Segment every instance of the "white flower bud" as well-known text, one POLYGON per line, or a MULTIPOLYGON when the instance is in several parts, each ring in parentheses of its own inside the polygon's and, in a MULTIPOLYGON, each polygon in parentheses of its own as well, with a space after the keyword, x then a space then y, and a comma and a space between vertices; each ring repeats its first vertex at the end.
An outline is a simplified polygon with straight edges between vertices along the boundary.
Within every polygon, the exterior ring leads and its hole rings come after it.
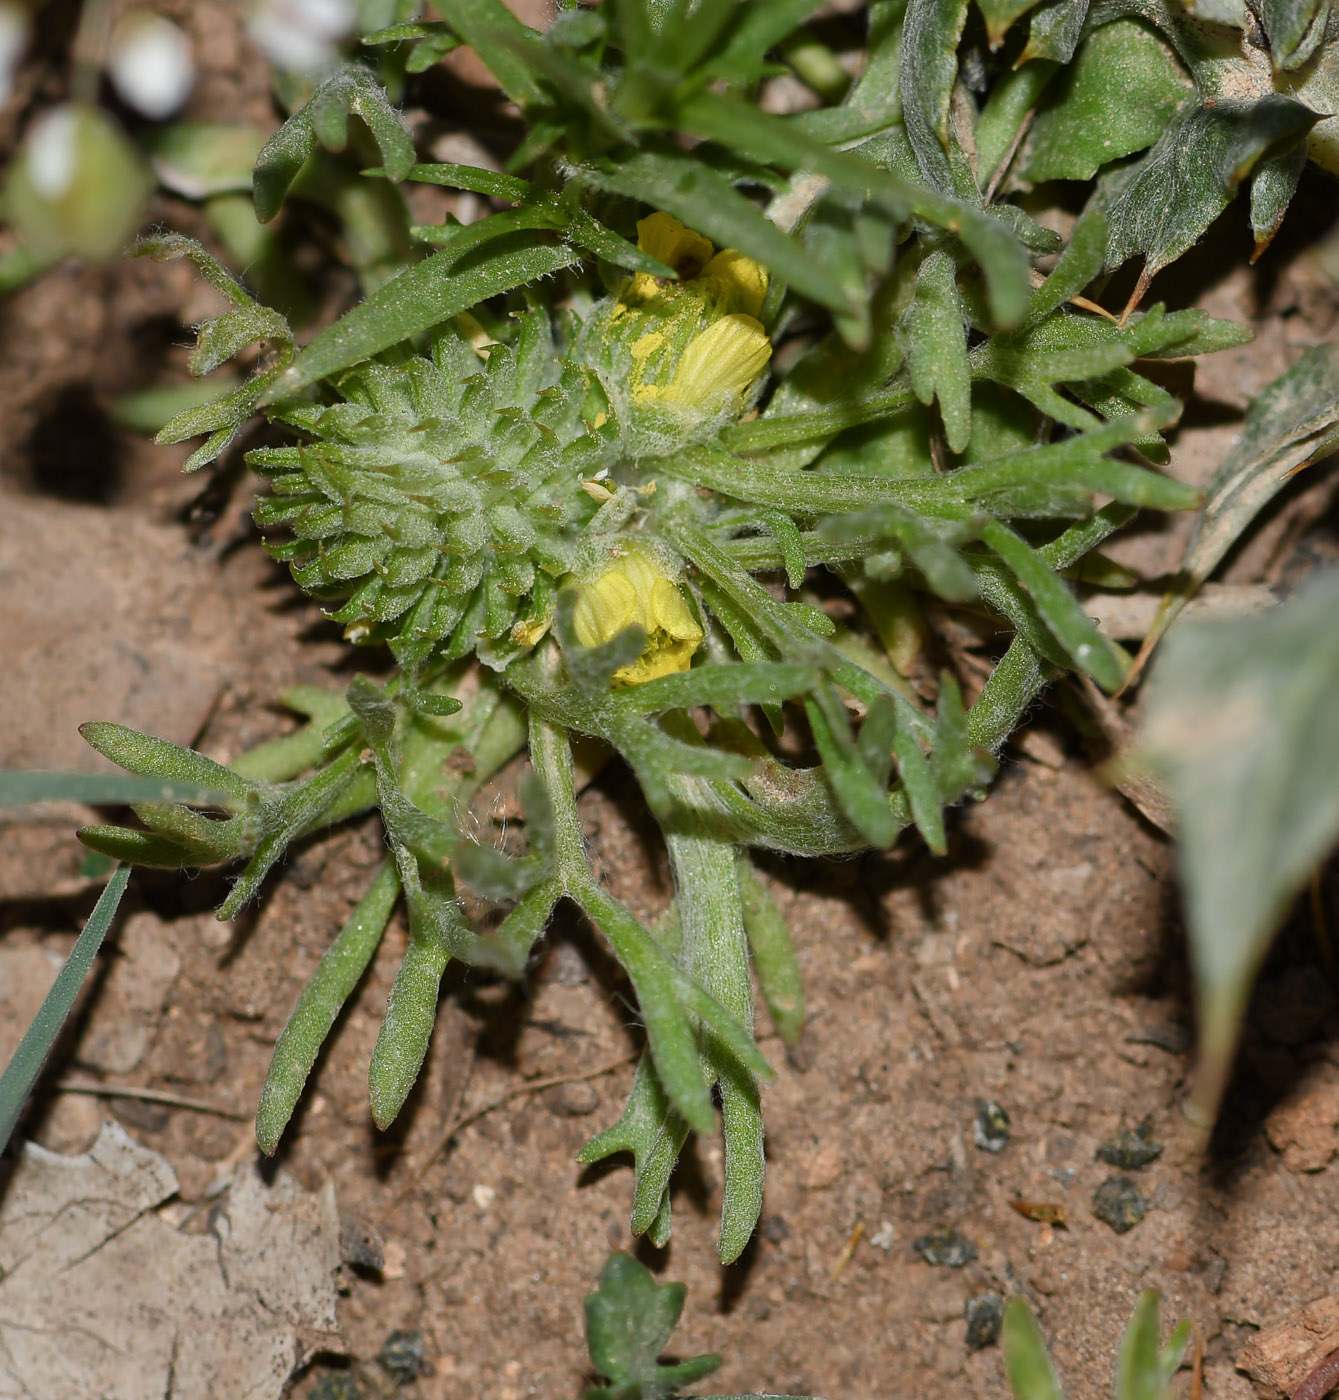
POLYGON ((353 0, 253 0, 248 25, 252 39, 275 65, 286 72, 317 73, 331 66, 335 58, 334 46, 353 30, 356 18, 353 0))
POLYGON ((172 21, 151 11, 141 9, 128 12, 116 25, 109 48, 107 68, 116 92, 130 106, 151 120, 162 120, 172 115, 185 103, 193 85, 195 73, 190 42, 185 33, 172 21))

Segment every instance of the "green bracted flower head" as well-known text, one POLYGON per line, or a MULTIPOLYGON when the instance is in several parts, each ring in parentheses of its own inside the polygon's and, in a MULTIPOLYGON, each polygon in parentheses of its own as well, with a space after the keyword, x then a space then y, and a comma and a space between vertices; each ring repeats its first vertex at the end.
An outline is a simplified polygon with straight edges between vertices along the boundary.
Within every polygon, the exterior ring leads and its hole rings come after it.
POLYGON ((711 243, 668 214, 657 212, 638 222, 638 247, 676 270, 679 282, 638 273, 628 278, 588 321, 579 343, 580 354, 599 377, 624 428, 632 455, 660 455, 691 442, 703 441, 749 406, 771 354, 771 344, 759 319, 769 282, 763 266, 731 249, 716 251, 711 243))
POLYGON ((266 541, 307 592, 334 605, 329 613, 355 642, 387 642, 401 662, 475 654, 498 670, 542 640, 552 620, 559 582, 572 574, 588 579, 594 542, 626 527, 633 504, 641 506, 647 553, 631 553, 602 577, 609 604, 600 614, 645 626, 652 651, 617 679, 624 684, 688 666, 702 631, 662 570, 658 591, 647 573, 657 567, 652 483, 625 494, 624 468, 707 438, 742 413, 759 387, 772 347, 757 317, 766 294, 767 274, 756 262, 712 243, 659 212, 639 222, 639 246, 681 273, 679 282, 637 273, 601 304, 558 346, 547 314, 534 309, 518 317, 505 345, 490 340, 475 321, 437 333, 429 357, 398 352, 369 360, 327 384, 327 402, 290 401, 270 411, 304 438, 297 446, 253 450, 247 462, 271 479, 271 492, 255 509, 258 525, 286 527, 287 537, 266 541))
POLYGON ((296 447, 252 451, 247 461, 271 478, 271 493, 257 505, 260 526, 286 525, 290 538, 266 543, 273 554, 289 563, 296 581, 315 596, 340 602, 330 614, 354 641, 387 641, 402 661, 438 652, 454 659, 480 647, 499 664, 542 636, 559 580, 571 570, 578 533, 594 513, 595 503, 579 488, 580 462, 608 457, 600 430, 605 399, 587 373, 555 352, 548 317, 534 310, 522 316, 513 345, 485 344, 478 350, 453 331, 438 336, 431 355, 365 363, 339 380, 340 403, 289 407, 282 416, 309 441, 296 447))

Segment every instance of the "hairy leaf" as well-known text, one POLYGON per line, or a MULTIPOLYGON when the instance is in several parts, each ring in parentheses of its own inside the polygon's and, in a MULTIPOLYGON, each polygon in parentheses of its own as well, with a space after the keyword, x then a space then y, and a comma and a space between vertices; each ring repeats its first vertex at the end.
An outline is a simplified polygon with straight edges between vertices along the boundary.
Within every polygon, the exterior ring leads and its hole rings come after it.
POLYGON ((1319 119, 1318 114, 1290 99, 1273 93, 1255 102, 1223 99, 1209 105, 1187 104, 1146 157, 1114 179, 1101 195, 1108 223, 1106 267, 1113 270, 1135 255, 1143 255, 1144 265, 1132 302, 1137 302, 1156 272, 1186 251, 1231 201, 1240 183, 1262 162, 1300 143, 1319 119))
POLYGON ((587 1389, 586 1400, 640 1400, 644 1397, 664 1397, 714 1371, 721 1363, 718 1355, 702 1355, 673 1365, 661 1364, 657 1359, 666 1347, 682 1313, 686 1288, 677 1282, 658 1286, 649 1270, 629 1254, 614 1253, 601 1272, 599 1290, 584 1298, 588 1350, 595 1370, 610 1380, 610 1386, 587 1389))
POLYGON ((465 230, 447 249, 434 254, 376 290, 333 325, 319 333, 268 391, 266 402, 286 397, 355 365, 413 335, 437 325, 489 298, 553 273, 578 261, 578 255, 543 232, 524 232, 526 221, 546 223, 548 211, 520 211, 485 219, 465 230))
POLYGON ((1269 43, 1271 56, 1276 67, 1286 70, 1296 70, 1306 63, 1325 37, 1331 10, 1330 0, 1259 0, 1258 12, 1269 43))
POLYGON ((1166 43, 1145 24, 1135 19, 1121 19, 1096 29, 1080 46, 1073 61, 1051 85, 1033 125, 1023 172, 1030 180, 1089 179, 1102 166, 1147 147, 1160 136, 1180 106, 1193 92, 1193 84, 1166 43))
POLYGON ((347 143, 349 114, 358 114, 369 129, 393 178, 404 179, 414 162, 413 142, 373 72, 361 63, 348 63, 336 69, 317 84, 309 101, 296 111, 261 148, 252 179, 256 213, 262 223, 275 218, 291 185, 318 143, 335 152, 342 151, 347 143))

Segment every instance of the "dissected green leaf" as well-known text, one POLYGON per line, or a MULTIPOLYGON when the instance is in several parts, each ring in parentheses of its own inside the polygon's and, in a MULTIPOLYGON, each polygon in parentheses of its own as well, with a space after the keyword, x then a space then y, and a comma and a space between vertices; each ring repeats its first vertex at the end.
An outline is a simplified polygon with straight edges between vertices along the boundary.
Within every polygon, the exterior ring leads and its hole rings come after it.
POLYGON ((1331 10, 1330 0, 1259 0, 1258 11, 1268 42, 1273 63, 1280 69, 1296 70, 1306 63, 1325 37, 1331 10))
POLYGON ((836 309, 845 309, 849 300, 845 288, 830 271, 812 262, 797 242, 775 227, 722 176, 683 154, 659 151, 622 160, 617 167, 581 171, 582 181, 635 198, 671 213, 721 246, 743 248, 798 291, 836 309))
POLYGON ((990 46, 994 50, 1000 47, 1008 30, 1017 19, 1035 7, 1039 0, 976 0, 985 22, 990 46))
POLYGON ((535 32, 522 24, 500 0, 444 0, 437 9, 451 29, 472 48, 496 79, 506 95, 524 109, 543 100, 543 92, 535 74, 516 50, 517 42, 533 37, 535 32))
POLYGON ((932 251, 920 265, 915 294, 900 323, 911 384, 921 402, 927 406, 937 398, 948 444, 955 453, 965 452, 971 437, 971 384, 966 345, 964 317, 956 286, 957 266, 946 250, 932 251))
POLYGON ((119 805, 148 802, 188 802, 193 804, 226 806, 233 803, 236 794, 217 785, 203 786, 191 778, 178 779, 165 777, 36 770, 0 770, 0 805, 24 805, 54 801, 86 803, 92 805, 119 805))
MULTIPOLYGON (((753 993, 735 853, 729 842, 671 833, 666 836, 676 885, 676 900, 682 931, 682 960, 686 971, 741 1025, 751 1029, 753 1022, 753 993)), ((764 1178, 763 1125, 757 1080, 709 1030, 701 1037, 705 1073, 720 1096, 724 1153, 724 1181, 718 1254, 723 1265, 735 1262, 749 1242, 761 1212, 764 1178)))
POLYGON ((795 1045, 805 1024, 805 1006, 802 979, 787 924, 750 861, 742 854, 739 858, 738 875, 745 928, 761 993, 774 1027, 786 1045, 795 1045))
POLYGON ((1190 1322, 1183 1322, 1175 1328, 1165 1348, 1159 1345, 1159 1294, 1152 1289, 1140 1294, 1123 1335, 1117 1357, 1113 1400, 1168 1400, 1172 1379, 1179 1367, 1190 1336, 1190 1322))
POLYGON ((260 150, 254 170, 253 188, 256 213, 262 224, 274 218, 282 206, 286 194, 318 143, 330 151, 341 152, 348 142, 348 116, 356 113, 369 129, 393 178, 405 179, 415 159, 412 139, 372 71, 360 63, 348 63, 332 71, 317 84, 308 102, 294 112, 260 150))
POLYGON ((1005 173, 1005 161, 1011 159, 1040 97, 1056 71, 1057 65, 1052 62, 1039 61, 1024 64, 1002 75, 992 89, 977 121, 974 132, 977 162, 977 178, 982 188, 990 193, 1005 173))
POLYGON ((1258 259, 1272 241, 1280 226, 1297 187, 1307 160, 1307 146, 1301 144, 1261 163, 1256 169, 1251 182, 1250 214, 1255 243, 1252 261, 1258 259))
POLYGON ((578 262, 578 254, 545 234, 517 231, 524 221, 508 215, 495 215, 470 227, 448 248, 433 255, 379 288, 307 345, 269 391, 268 401, 289 395, 363 361, 413 335, 444 322, 490 297, 523 285, 578 262))
POLYGON ((1089 6, 1089 0, 1044 0, 1031 14, 1028 41, 1018 61, 1022 65, 1034 60, 1044 60, 1067 64, 1071 62, 1081 39, 1089 6))
POLYGON ((1136 303, 1156 272, 1186 251, 1231 201, 1240 183, 1262 162, 1301 142, 1320 117, 1292 99, 1273 94, 1254 102, 1223 99, 1206 105, 1186 104, 1147 156, 1114 178, 1101 195, 1108 223, 1106 267, 1113 270, 1135 255, 1144 257, 1144 266, 1132 301, 1136 303))
POLYGON ((1193 84, 1164 40, 1139 19, 1121 19, 1094 30, 1078 49, 1073 62, 1052 82, 1034 121, 1023 171, 1030 180, 1089 179, 1102 166, 1149 146, 1163 133, 1179 107, 1193 93, 1193 84))
POLYGON ((1167 639, 1153 677, 1140 749, 1161 779, 1177 813, 1178 855, 1196 985, 1201 1059, 1193 1103, 1200 1122, 1210 1124, 1226 1083, 1252 979, 1288 906, 1339 836, 1339 614, 1339 574, 1332 572, 1313 581, 1295 598, 1265 613, 1230 621, 1184 623, 1167 639))
POLYGON ((718 1355, 703 1355, 670 1366, 657 1361, 681 1317, 686 1289, 681 1283, 658 1285, 647 1268, 629 1254, 614 1253, 602 1269, 598 1291, 584 1299, 588 1351, 595 1370, 610 1380, 609 1386, 588 1388, 585 1400, 659 1400, 714 1371, 721 1363, 718 1355))
POLYGON ((848 92, 842 105, 799 114, 794 120, 795 124, 817 138, 834 144, 867 136, 899 120, 901 115, 900 82, 900 49, 906 0, 872 0, 866 64, 856 83, 848 92))
POLYGON ((1002 1339, 1006 1375, 1015 1400, 1064 1400, 1063 1392, 1050 1360, 1046 1345, 1030 1308, 1024 1298, 1016 1295, 1005 1307, 1002 1331, 1002 1339))
POLYGON ((905 129, 923 176, 932 187, 945 194, 968 194, 973 186, 950 126, 950 100, 958 69, 957 48, 967 13, 967 0, 908 0, 901 52, 901 94, 905 129))
POLYGON ((262 1151, 272 1155, 294 1110, 321 1049, 341 1009, 359 981, 379 943, 401 888, 393 863, 384 863, 368 890, 322 958, 320 964, 305 986, 276 1043, 256 1114, 256 1137, 262 1151))

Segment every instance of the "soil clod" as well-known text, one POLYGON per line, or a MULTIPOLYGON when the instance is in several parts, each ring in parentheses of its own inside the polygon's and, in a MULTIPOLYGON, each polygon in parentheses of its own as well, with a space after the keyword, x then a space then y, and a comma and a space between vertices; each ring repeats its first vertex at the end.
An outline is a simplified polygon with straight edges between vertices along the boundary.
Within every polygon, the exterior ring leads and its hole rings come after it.
POLYGON ((1147 1203, 1140 1189, 1130 1178, 1122 1176, 1112 1176, 1102 1183, 1094 1194, 1093 1207, 1095 1216, 1118 1234, 1125 1234, 1141 1221, 1147 1213, 1147 1203))
POLYGON ((977 1351, 994 1344, 998 1339, 1002 1324, 1004 1305, 1004 1298, 996 1293, 985 1293, 969 1298, 965 1306, 966 1328, 966 1346, 971 1351, 977 1351))
POLYGON ((976 1100, 976 1111, 972 1126, 973 1141, 978 1149, 992 1153, 1001 1153, 1009 1141, 1010 1119, 1008 1113, 996 1100, 976 1100))
POLYGON ((1152 1139, 1152 1121, 1146 1118, 1134 1130, 1126 1129, 1101 1144, 1097 1150, 1096 1157, 1107 1164, 1122 1170, 1138 1170, 1152 1163, 1164 1151, 1164 1145, 1152 1139))
POLYGON ((940 1227, 919 1237, 913 1243, 913 1248, 929 1264, 941 1267, 960 1268, 977 1259, 976 1246, 954 1227, 940 1227))

